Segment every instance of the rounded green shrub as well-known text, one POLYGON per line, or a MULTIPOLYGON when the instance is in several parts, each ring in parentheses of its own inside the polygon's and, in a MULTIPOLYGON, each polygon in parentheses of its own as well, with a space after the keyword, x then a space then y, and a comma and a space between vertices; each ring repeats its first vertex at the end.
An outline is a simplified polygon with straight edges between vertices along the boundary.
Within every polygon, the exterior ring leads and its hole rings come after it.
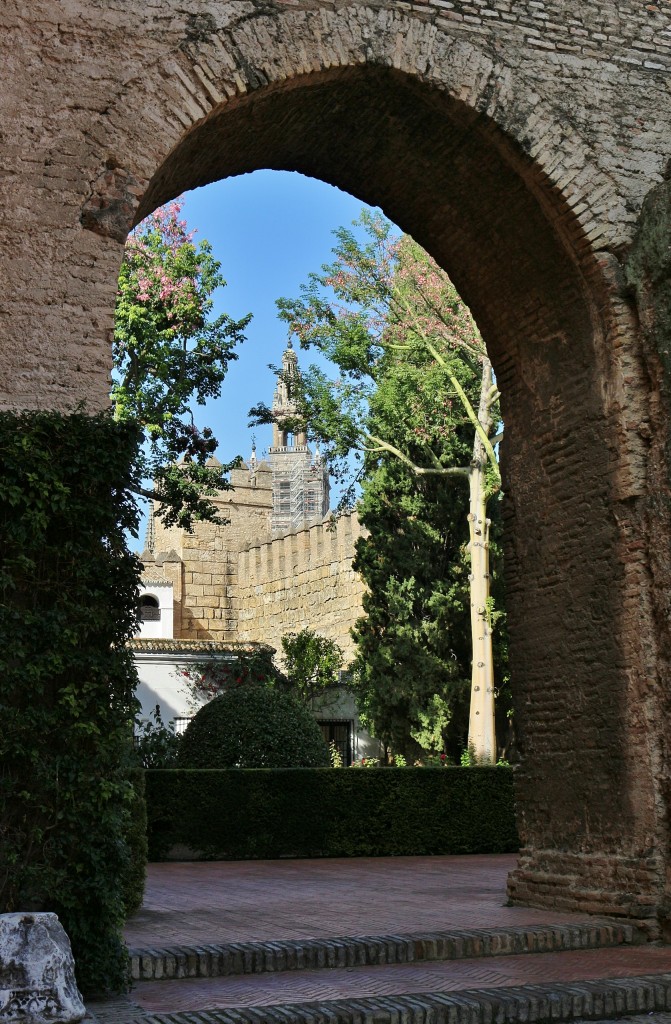
POLYGON ((320 729, 307 707, 290 695, 263 685, 248 684, 231 688, 201 708, 188 726, 181 740, 177 767, 202 769, 247 768, 329 767, 330 763, 329 751, 320 729))

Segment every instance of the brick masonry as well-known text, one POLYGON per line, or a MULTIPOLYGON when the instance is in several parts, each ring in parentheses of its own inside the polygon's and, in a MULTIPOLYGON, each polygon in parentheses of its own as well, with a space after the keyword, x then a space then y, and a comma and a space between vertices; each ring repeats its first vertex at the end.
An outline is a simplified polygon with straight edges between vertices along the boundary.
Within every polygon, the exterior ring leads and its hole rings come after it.
POLYGON ((134 1002, 113 1004, 108 1013, 103 1005, 100 1013, 93 1004, 91 1019, 102 1024, 272 1024, 428 1024, 538 1024, 631 1018, 640 1019, 645 1014, 650 1024, 666 1023, 671 1005, 671 975, 660 973, 656 975, 591 981, 578 978, 552 983, 470 988, 458 991, 362 996, 346 999, 333 999, 326 996, 311 1001, 188 1011, 175 1008, 175 1012, 148 1012, 134 1002))
POLYGON ((129 949, 132 981, 223 977, 235 975, 401 963, 415 963, 586 949, 605 948, 636 943, 639 939, 639 933, 630 925, 605 921, 593 924, 552 925, 420 933, 409 935, 364 936, 305 940, 216 944, 163 948, 129 949))
MULTIPOLYGON (((511 662, 523 761, 518 776, 519 825, 526 849, 509 888, 513 900, 617 912, 667 928, 669 893, 669 621, 664 596, 671 591, 668 498, 668 388, 655 325, 665 321, 667 265, 643 266, 634 282, 624 274, 649 193, 663 186, 671 147, 671 13, 667 0, 433 0, 413 3, 396 0, 201 0, 196 9, 177 0, 37 0, 29 6, 8 0, 0 12, 4 85, 0 99, 2 264, 0 402, 9 407, 100 408, 106 400, 113 302, 124 237, 132 222, 184 189, 260 167, 289 168, 320 177, 381 207, 444 264, 479 321, 502 388, 506 435, 502 456, 507 506, 507 559, 511 662)), ((666 206, 655 230, 669 237, 666 206)))

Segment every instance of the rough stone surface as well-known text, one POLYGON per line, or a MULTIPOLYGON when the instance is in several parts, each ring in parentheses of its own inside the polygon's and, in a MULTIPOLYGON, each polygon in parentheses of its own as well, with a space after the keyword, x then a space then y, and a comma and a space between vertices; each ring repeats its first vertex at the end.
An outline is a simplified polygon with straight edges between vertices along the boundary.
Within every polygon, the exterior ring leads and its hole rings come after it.
POLYGON ((0 1024, 68 1024, 82 1020, 85 1015, 85 1009, 75 981, 74 966, 69 940, 56 915, 52 913, 16 913, 0 915, 0 1024))
POLYGON ((256 474, 256 485, 251 488, 247 468, 232 471, 233 492, 220 492, 214 499, 228 524, 196 523, 191 534, 176 527, 165 529, 160 521, 155 522, 155 562, 145 552, 143 562, 173 583, 174 636, 185 639, 267 643, 277 650, 281 661, 281 637, 309 626, 340 645, 348 662, 355 650, 349 631, 361 614, 364 583, 352 568, 355 542, 363 531, 355 514, 271 538, 271 475, 263 462, 256 474))
POLYGON ((352 566, 355 544, 362 531, 356 515, 339 518, 335 524, 319 524, 242 550, 238 557, 238 635, 240 640, 266 642, 280 650, 282 635, 310 626, 324 636, 337 642, 343 650, 346 664, 355 653, 350 631, 362 613, 363 582, 352 566))
POLYGON ((261 167, 292 169, 319 177, 380 206, 445 266, 479 321, 501 386, 506 435, 503 450, 511 667, 522 758, 516 788, 524 853, 509 890, 514 900, 625 915, 665 928, 671 906, 669 833, 670 753, 668 747, 669 623, 660 594, 670 593, 668 404, 662 360, 654 351, 648 324, 663 322, 668 289, 627 286, 623 268, 648 196, 663 183, 671 146, 671 13, 666 0, 217 0, 187 6, 180 0, 37 0, 29 5, 7 0, 0 11, 2 172, 0 186, 2 264, 0 402, 11 407, 70 409, 83 399, 94 409, 104 405, 110 360, 109 335, 124 234, 132 222, 182 190, 261 167))

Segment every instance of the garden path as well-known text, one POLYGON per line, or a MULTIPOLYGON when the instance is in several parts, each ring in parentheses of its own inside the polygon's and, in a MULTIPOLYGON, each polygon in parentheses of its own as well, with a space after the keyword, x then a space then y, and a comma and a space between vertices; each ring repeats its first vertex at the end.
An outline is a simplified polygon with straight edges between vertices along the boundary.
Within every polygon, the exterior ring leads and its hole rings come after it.
POLYGON ((211 943, 374 935, 517 926, 588 921, 589 916, 506 906, 506 877, 516 864, 516 854, 435 857, 347 858, 229 862, 170 862, 149 864, 144 907, 128 922, 124 936, 130 947, 189 945, 211 943))

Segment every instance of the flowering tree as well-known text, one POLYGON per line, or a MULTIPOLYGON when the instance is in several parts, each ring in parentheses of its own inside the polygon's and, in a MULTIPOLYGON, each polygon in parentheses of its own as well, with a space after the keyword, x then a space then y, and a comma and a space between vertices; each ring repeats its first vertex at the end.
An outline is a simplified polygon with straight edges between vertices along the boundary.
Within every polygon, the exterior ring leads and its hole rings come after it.
MULTIPOLYGON (((375 504, 375 522, 381 525, 378 546, 371 558, 364 540, 357 554, 358 567, 369 584, 368 618, 357 625, 356 641, 374 659, 390 633, 412 625, 404 609, 415 608, 414 642, 399 635, 395 665, 390 653, 376 671, 388 690, 398 684, 398 707, 417 720, 421 716, 398 672, 398 650, 412 651, 415 672, 428 679, 452 670, 444 654, 434 667, 427 622, 438 623, 450 599, 447 593, 440 613, 431 605, 430 580, 420 583, 418 573, 409 567, 407 574, 386 570, 384 584, 389 596, 384 622, 376 622, 369 608, 382 584, 378 579, 381 554, 391 522, 390 508, 395 505, 393 552, 384 553, 387 567, 405 546, 408 567, 417 562, 418 551, 434 551, 428 558, 443 562, 440 545, 450 524, 442 523, 431 550, 429 533, 437 526, 435 513, 427 519, 427 502, 420 509, 417 496, 427 495, 431 480, 441 481, 440 487, 462 487, 469 528, 470 583, 471 685, 469 743, 481 761, 496 760, 492 634, 494 615, 490 589, 488 501, 501 489, 496 452, 499 420, 498 393, 486 349, 470 313, 445 273, 410 237, 392 235, 390 224, 380 216, 363 213, 358 226, 365 229, 365 240, 343 227, 336 232, 335 261, 310 277, 299 298, 277 302, 281 315, 304 348, 315 347, 340 368, 340 377, 334 381, 314 365, 299 378, 287 381, 312 434, 319 438, 335 475, 344 476, 351 453, 358 459, 364 483, 363 511, 375 504), (418 540, 417 520, 423 516, 426 528, 418 540), (411 492, 405 487, 408 475, 414 482, 411 492)), ((259 422, 272 417, 266 407, 251 410, 259 422)), ((445 499, 435 492, 434 509, 445 499)), ((425 705, 431 693, 421 694, 425 705)))
POLYGON ((174 523, 189 528, 194 519, 216 519, 216 508, 207 496, 229 486, 225 475, 238 461, 220 467, 206 464, 218 445, 210 429, 195 426, 191 406, 219 396, 230 360, 237 358, 233 348, 244 339, 243 332, 251 316, 236 322, 225 314, 211 320, 214 290, 226 284, 206 240, 196 245, 181 216, 182 200, 177 200, 151 214, 129 236, 120 273, 116 305, 113 350, 114 369, 111 395, 116 419, 136 421, 143 431, 146 443, 137 470, 138 492, 159 502, 159 514, 169 526, 174 523))
POLYGON ((273 664, 271 647, 264 650, 248 652, 243 650, 225 660, 211 659, 198 662, 190 666, 177 670, 177 676, 182 683, 189 707, 195 713, 205 703, 222 693, 240 686, 264 686, 283 685, 287 682, 273 664))

